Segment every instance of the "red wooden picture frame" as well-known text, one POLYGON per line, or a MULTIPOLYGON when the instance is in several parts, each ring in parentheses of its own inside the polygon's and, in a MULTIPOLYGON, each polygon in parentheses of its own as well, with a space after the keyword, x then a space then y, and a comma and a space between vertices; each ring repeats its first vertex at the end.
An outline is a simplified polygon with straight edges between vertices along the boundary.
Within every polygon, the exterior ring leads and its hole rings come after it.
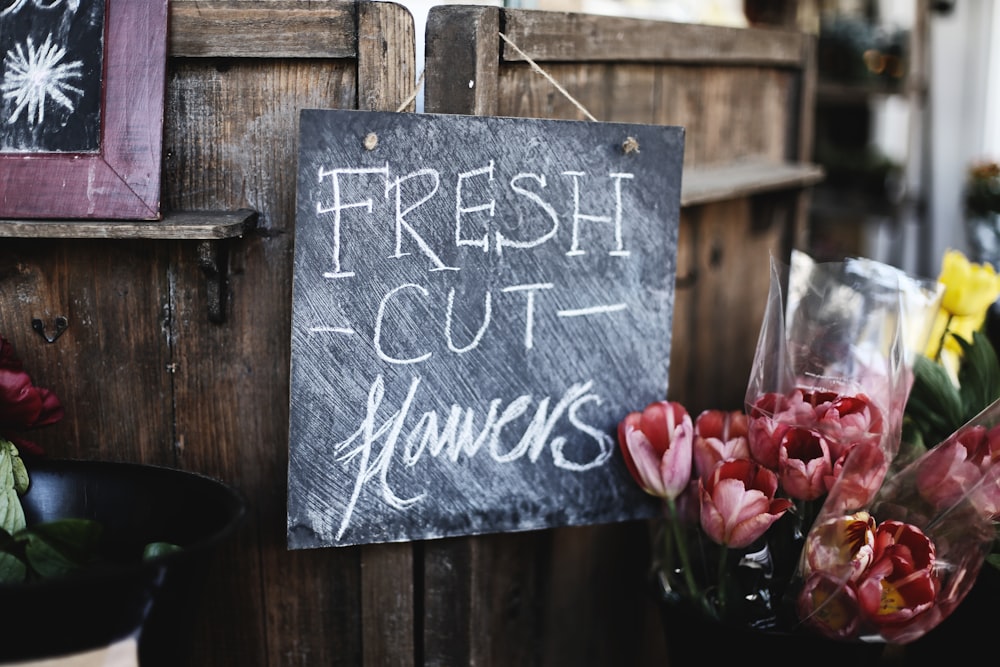
POLYGON ((0 153, 0 218, 95 219, 130 219, 155 220, 160 218, 160 182, 167 37, 168 0, 107 0, 105 10, 104 62, 100 141, 99 150, 86 153, 0 153))

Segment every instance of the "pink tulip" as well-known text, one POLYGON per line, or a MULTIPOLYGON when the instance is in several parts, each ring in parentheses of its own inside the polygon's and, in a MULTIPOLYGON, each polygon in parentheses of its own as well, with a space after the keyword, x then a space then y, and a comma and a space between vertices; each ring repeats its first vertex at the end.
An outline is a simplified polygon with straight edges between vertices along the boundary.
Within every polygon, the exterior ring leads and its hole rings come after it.
POLYGON ((831 457, 834 461, 841 458, 847 449, 857 444, 871 444, 878 445, 881 440, 883 425, 881 413, 868 397, 860 394, 855 396, 840 396, 817 407, 818 429, 823 433, 829 444, 831 457))
POLYGON ((832 472, 825 480, 826 491, 831 492, 836 488, 836 498, 826 500, 834 511, 846 512, 868 505, 880 488, 888 471, 889 461, 880 446, 870 443, 858 443, 849 448, 833 464, 832 472))
POLYGON ((753 460, 774 471, 778 471, 780 443, 787 430, 794 427, 810 427, 816 422, 815 409, 804 401, 802 391, 796 390, 790 394, 766 393, 757 398, 751 406, 748 416, 748 442, 753 460))
POLYGON ((826 479, 832 472, 832 463, 826 439, 816 431, 802 428, 791 428, 786 431, 779 444, 779 457, 778 472, 782 487, 789 496, 803 500, 814 500, 827 492, 826 479))
POLYGON ((995 427, 989 430, 982 426, 972 426, 963 429, 935 448, 925 457, 918 472, 917 483, 921 495, 939 509, 953 505, 968 493, 970 502, 988 519, 1000 515, 1000 487, 995 483, 1000 473, 1000 428, 995 427))
POLYGON ((627 468, 641 488, 649 494, 665 499, 674 500, 685 490, 691 478, 694 434, 692 420, 684 407, 677 402, 660 401, 649 404, 642 412, 631 412, 618 425, 619 443, 627 468))
POLYGON ((739 411, 705 410, 695 420, 694 456, 695 468, 698 477, 703 477, 709 474, 720 461, 736 458, 750 458, 750 453, 747 436, 748 421, 746 415, 739 411))
POLYGON ((721 462, 709 476, 700 480, 699 485, 701 500, 701 524, 708 537, 717 543, 732 548, 746 547, 757 539, 792 506, 791 500, 773 497, 777 490, 777 476, 771 471, 745 458, 721 462))

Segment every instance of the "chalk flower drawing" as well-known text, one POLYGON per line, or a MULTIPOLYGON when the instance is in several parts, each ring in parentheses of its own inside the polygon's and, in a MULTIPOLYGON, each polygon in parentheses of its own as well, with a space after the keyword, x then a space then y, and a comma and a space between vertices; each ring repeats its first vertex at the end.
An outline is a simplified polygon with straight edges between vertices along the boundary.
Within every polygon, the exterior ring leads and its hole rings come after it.
POLYGON ((66 48, 52 43, 50 34, 41 46, 36 49, 30 36, 24 44, 19 44, 7 52, 3 82, 0 86, 5 100, 12 100, 16 106, 8 121, 9 125, 17 122, 22 111, 27 110, 26 120, 33 125, 40 125, 44 120, 45 105, 49 98, 72 112, 76 106, 67 93, 83 94, 83 90, 70 84, 70 80, 82 77, 82 61, 60 62, 66 54, 66 48))
MULTIPOLYGON (((29 0, 14 0, 14 2, 0 12, 0 17, 7 15, 18 13, 24 7, 29 4, 29 0)), ((47 2, 44 0, 30 0, 36 8, 45 10, 57 8, 64 0, 51 0, 47 2)), ((67 0, 67 6, 69 11, 74 12, 79 8, 79 0, 67 0)))

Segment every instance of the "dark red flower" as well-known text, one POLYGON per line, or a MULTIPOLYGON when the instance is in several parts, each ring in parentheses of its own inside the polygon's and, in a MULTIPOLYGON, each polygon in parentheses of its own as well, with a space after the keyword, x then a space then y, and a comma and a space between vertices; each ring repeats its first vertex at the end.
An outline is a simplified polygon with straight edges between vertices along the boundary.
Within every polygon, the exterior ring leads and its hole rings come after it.
POLYGON ((935 559, 935 548, 929 538, 915 526, 897 521, 885 521, 876 528, 874 560, 868 571, 858 582, 858 598, 862 612, 876 627, 899 627, 934 606, 938 589, 938 581, 934 571, 935 559))
POLYGON ((33 453, 41 453, 40 448, 32 442, 16 437, 14 433, 54 424, 64 417, 64 411, 58 398, 50 390, 34 386, 29 375, 23 370, 20 360, 14 355, 12 347, 8 341, 0 337, 0 437, 12 441, 21 450, 33 453))

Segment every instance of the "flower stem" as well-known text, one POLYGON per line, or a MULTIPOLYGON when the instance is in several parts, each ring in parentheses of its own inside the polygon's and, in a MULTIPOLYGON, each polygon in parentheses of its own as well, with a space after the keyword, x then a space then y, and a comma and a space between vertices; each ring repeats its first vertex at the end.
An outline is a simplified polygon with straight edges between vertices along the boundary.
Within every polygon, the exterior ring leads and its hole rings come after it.
POLYGON ((709 613, 713 612, 701 593, 694 577, 685 538, 674 499, 667 498, 666 503, 669 513, 669 519, 678 554, 681 562, 680 564, 689 595, 699 601, 709 613))
POLYGON ((940 363, 941 358, 941 354, 945 345, 946 338, 947 338, 954 315, 950 313, 948 313, 946 324, 942 333, 938 348, 935 354, 934 361, 940 363))
POLYGON ((718 584, 718 603, 720 611, 720 617, 725 618, 726 612, 726 600, 728 593, 726 589, 727 575, 727 563, 729 551, 729 547, 723 546, 720 551, 719 558, 717 578, 718 584))

